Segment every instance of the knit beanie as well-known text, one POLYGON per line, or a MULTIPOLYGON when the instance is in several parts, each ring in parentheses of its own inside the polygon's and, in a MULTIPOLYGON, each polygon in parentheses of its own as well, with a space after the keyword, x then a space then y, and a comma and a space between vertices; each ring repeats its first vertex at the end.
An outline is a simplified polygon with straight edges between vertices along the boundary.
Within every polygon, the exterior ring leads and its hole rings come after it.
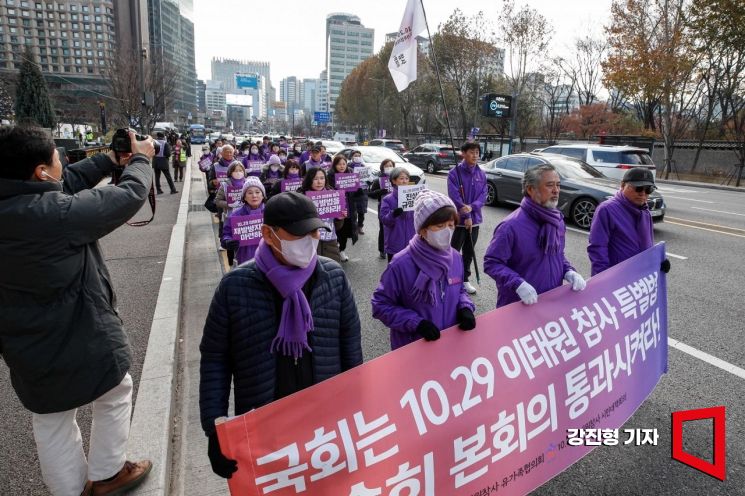
POLYGON ((242 202, 245 197, 246 190, 251 187, 255 187, 259 189, 266 200, 266 193, 265 188, 258 177, 254 176, 246 176, 242 189, 241 198, 242 202))
POLYGON ((281 161, 278 155, 274 154, 270 156, 268 162, 269 165, 281 165, 281 161))
POLYGON ((414 201, 414 223, 415 231, 418 232, 432 214, 441 208, 446 207, 451 207, 455 210, 455 205, 449 197, 436 191, 426 189, 420 192, 416 197, 414 201))

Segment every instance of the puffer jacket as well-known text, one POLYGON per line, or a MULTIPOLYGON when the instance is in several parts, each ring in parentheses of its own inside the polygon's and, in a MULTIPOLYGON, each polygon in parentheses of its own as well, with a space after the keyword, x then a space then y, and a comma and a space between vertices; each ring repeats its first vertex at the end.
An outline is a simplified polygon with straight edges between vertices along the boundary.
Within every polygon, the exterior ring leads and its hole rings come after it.
MULTIPOLYGON (((225 275, 217 288, 208 313, 200 346, 201 355, 200 376, 200 406, 202 429, 209 435, 215 431, 214 420, 228 414, 228 402, 232 380, 234 384, 235 416, 274 401, 277 357, 270 352, 271 343, 277 333, 279 324, 275 303, 275 294, 269 281, 252 260, 225 275)), ((308 335, 308 343, 312 350, 312 360, 315 384, 362 364, 360 322, 352 291, 343 270, 338 263, 324 257, 319 257, 313 277, 314 281, 309 302, 312 311, 314 328, 308 335)))
POLYGON ((121 176, 119 184, 92 189, 113 170, 113 163, 104 153, 68 166, 63 172, 64 190, 59 183, 0 179, 0 335, 0 354, 9 367, 12 384, 23 405, 32 412, 43 414, 70 410, 91 402, 119 384, 130 367, 131 355, 128 339, 116 309, 116 297, 97 241, 133 217, 145 202, 152 183, 152 169, 145 155, 134 155, 121 176))

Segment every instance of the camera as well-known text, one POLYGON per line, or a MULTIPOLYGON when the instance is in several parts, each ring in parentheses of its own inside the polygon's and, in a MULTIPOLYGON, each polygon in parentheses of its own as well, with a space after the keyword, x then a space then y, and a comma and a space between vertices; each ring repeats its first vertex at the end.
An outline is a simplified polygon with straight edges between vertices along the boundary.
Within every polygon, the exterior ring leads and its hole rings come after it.
MULTIPOLYGON (((120 128, 122 129, 117 129, 112 138, 110 149, 117 153, 131 153, 131 143, 129 135, 130 129, 120 128)), ((136 134, 136 139, 140 141, 148 140, 148 136, 136 134)), ((160 149, 160 145, 157 141, 154 142, 155 154, 159 153, 160 149)))

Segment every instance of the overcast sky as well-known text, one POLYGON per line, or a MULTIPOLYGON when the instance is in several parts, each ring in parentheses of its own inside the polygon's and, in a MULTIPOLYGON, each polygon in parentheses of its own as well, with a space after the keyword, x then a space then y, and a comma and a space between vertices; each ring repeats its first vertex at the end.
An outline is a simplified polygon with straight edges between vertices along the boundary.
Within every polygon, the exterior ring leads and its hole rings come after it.
MULTIPOLYGON (((303 78, 317 78, 325 66, 325 20, 328 13, 343 12, 359 16, 363 25, 374 29, 375 53, 383 44, 386 33, 397 31, 407 0, 283 0, 261 3, 243 0, 194 0, 196 70, 200 79, 211 79, 210 62, 214 56, 234 59, 267 61, 271 62, 271 79, 279 97, 279 81, 288 76, 303 78)), ((566 52, 573 39, 588 32, 602 33, 602 26, 608 22, 611 0, 574 0, 567 2, 556 0, 517 0, 518 5, 526 3, 541 12, 550 22, 554 30, 550 51, 554 54, 566 52)), ((456 2, 441 0, 423 0, 431 32, 436 31, 438 24, 446 20, 456 7, 456 2)), ((460 7, 468 16, 481 10, 496 23, 503 3, 499 0, 471 0, 460 7)))

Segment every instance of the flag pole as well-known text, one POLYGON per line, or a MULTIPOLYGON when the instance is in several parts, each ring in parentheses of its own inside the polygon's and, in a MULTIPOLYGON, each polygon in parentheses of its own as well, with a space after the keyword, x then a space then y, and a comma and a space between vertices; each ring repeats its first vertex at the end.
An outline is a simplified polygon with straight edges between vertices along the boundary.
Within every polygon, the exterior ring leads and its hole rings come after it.
MULTIPOLYGON (((447 107, 437 59, 435 47, 433 43, 424 5, 422 0, 420 2, 429 40, 439 87, 446 119, 451 146, 455 157, 456 150, 449 118, 449 113, 447 107)), ((471 231, 469 227, 468 232, 468 238, 473 257, 473 262, 477 281, 480 285, 480 277, 475 252, 475 248, 471 231)), ((456 172, 459 184, 459 188, 463 202, 466 201, 464 188, 458 164, 455 165, 456 172)))

